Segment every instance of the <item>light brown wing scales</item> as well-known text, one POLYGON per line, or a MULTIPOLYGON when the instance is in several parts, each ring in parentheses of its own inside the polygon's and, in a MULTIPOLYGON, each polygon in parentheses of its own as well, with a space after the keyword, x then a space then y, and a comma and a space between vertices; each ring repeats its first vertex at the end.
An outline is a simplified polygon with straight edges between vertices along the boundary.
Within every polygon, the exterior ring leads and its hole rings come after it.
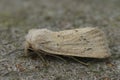
POLYGON ((110 54, 107 43, 106 39, 103 32, 96 28, 92 28, 88 27, 89 28, 83 28, 71 30, 66 30, 57 32, 53 32, 45 29, 45 31, 43 30, 37 30, 31 33, 38 34, 39 34, 39 36, 35 36, 30 38, 31 39, 28 39, 29 37, 29 35, 34 35, 30 33, 26 36, 28 36, 26 41, 27 43, 27 40, 31 40, 32 41, 29 41, 33 46, 32 48, 36 50, 41 50, 50 54, 55 54, 59 55, 72 56, 84 57, 97 58, 105 58, 110 56, 110 54), (33 41, 32 40, 31 38, 34 38, 33 41), (42 45, 41 42, 44 42, 42 45), (34 32, 38 31, 37 32, 37 33, 34 32), (42 31, 42 35, 41 33, 42 31), (49 42, 46 42, 47 41, 49 42))

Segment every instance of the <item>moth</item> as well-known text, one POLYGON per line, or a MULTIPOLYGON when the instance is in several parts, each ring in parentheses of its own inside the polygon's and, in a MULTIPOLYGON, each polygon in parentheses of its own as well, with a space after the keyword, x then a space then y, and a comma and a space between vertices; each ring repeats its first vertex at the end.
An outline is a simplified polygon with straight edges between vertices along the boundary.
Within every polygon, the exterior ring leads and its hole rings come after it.
POLYGON ((105 34, 104 33, 104 32, 97 28, 89 27, 85 27, 87 28, 82 28, 69 30, 57 31, 57 32, 46 29, 33 29, 29 30, 29 31, 25 38, 26 39, 25 44, 25 53, 28 54, 29 52, 29 50, 35 51, 36 52, 42 52, 42 54, 49 55, 55 55, 72 56, 80 57, 95 58, 105 58, 110 57, 110 50, 109 50, 105 34))

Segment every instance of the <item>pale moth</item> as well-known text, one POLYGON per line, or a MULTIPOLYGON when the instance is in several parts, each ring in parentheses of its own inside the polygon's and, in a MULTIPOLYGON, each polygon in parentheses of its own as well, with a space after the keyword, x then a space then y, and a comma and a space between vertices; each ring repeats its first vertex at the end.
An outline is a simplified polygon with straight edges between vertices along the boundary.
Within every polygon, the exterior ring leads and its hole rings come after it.
POLYGON ((55 53, 55 55, 72 56, 80 57, 97 58, 106 58, 110 56, 110 52, 108 46, 106 38, 104 33, 99 29, 98 28, 86 27, 87 28, 82 28, 70 30, 59 31, 57 32, 46 29, 31 29, 28 33, 25 38, 26 38, 25 45, 25 51, 27 55, 28 53, 28 51, 31 50, 37 52, 43 52, 38 54, 43 54, 45 55, 49 54, 54 55, 55 53))

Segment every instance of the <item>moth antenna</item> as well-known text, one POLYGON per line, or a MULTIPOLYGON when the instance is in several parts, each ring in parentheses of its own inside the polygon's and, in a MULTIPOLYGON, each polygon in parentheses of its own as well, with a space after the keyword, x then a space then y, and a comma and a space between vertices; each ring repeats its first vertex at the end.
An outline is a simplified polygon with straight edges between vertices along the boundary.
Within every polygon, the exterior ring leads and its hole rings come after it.
POLYGON ((86 63, 82 61, 81 61, 74 57, 69 57, 83 65, 88 66, 90 65, 86 63))

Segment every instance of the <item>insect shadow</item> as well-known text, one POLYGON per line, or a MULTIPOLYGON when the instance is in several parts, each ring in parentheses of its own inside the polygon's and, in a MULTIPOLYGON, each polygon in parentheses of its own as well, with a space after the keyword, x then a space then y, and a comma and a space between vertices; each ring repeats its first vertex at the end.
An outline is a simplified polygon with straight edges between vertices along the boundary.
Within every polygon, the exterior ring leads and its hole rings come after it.
POLYGON ((30 49, 28 51, 28 55, 31 59, 35 59, 40 58, 42 62, 46 65, 48 65, 50 60, 51 61, 53 62, 56 61, 62 62, 60 61, 64 62, 63 61, 66 63, 74 62, 75 63, 79 63, 85 66, 88 66, 93 63, 98 63, 99 61, 99 63, 103 62, 107 62, 111 59, 109 58, 102 59, 94 58, 86 58, 71 56, 66 56, 53 54, 47 53, 43 51, 34 51, 30 49))

